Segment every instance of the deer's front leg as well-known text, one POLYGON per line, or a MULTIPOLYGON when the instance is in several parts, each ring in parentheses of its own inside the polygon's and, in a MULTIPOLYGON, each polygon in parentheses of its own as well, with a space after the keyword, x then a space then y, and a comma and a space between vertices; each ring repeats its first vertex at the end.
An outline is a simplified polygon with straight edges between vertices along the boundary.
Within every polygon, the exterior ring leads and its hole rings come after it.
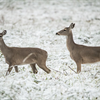
POLYGON ((75 63, 77 64, 77 73, 80 73, 81 71, 81 63, 77 62, 79 63, 75 63))
POLYGON ((7 76, 11 71, 13 67, 9 65, 9 67, 6 73, 7 76))

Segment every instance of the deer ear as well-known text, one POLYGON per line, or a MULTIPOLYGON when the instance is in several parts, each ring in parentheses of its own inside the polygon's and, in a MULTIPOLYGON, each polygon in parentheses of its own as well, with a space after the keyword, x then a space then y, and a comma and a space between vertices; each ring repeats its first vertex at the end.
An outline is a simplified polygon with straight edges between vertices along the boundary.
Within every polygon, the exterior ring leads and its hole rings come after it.
POLYGON ((71 28, 69 29, 73 29, 75 27, 75 23, 71 23, 69 27, 71 28))
POLYGON ((2 33, 2 35, 5 35, 7 32, 5 29, 2 33))

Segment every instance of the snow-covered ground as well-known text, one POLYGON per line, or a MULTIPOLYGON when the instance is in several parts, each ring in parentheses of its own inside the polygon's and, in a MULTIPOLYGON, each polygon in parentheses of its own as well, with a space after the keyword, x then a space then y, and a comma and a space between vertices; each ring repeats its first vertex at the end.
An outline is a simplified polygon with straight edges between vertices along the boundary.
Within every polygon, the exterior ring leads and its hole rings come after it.
POLYGON ((82 72, 79 74, 75 74, 68 66, 72 67, 76 72, 76 65, 74 61, 70 58, 69 53, 66 46, 66 38, 63 36, 56 36, 55 33, 67 26, 68 26, 73 22, 76 24, 74 30, 73 28, 74 41, 79 44, 82 44, 90 46, 100 46, 100 0, 0 0, 0 32, 6 29, 8 34, 3 37, 5 42, 8 46, 29 47, 36 47, 44 49, 48 52, 47 67, 51 69, 51 73, 49 74, 46 73, 37 66, 38 74, 34 75, 29 65, 25 65, 19 66, 19 73, 16 73, 14 69, 12 71, 9 76, 5 76, 8 66, 5 62, 4 56, 0 52, 0 100, 100 100, 100 71, 100 63, 84 65, 82 65, 82 72))

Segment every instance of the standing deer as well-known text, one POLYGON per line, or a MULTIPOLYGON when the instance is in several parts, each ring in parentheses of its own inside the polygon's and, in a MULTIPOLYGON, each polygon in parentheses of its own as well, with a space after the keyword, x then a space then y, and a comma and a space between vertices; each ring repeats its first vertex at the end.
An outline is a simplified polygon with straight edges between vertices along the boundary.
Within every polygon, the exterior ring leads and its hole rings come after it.
POLYGON ((74 28, 75 24, 71 23, 69 27, 67 27, 60 31, 55 34, 58 35, 63 35, 67 36, 67 40, 66 45, 67 43, 67 47, 70 53, 70 57, 76 62, 77 68, 77 73, 81 72, 81 64, 92 63, 99 62, 100 60, 100 47, 92 47, 81 45, 75 43, 73 39, 72 29, 74 28))
POLYGON ((7 76, 9 72, 10 73, 14 65, 14 67, 16 72, 18 72, 18 67, 17 65, 31 64, 29 65, 31 66, 33 73, 37 74, 36 73, 38 72, 35 66, 37 64, 40 68, 44 70, 45 72, 50 73, 50 70, 46 67, 47 53, 46 51, 38 48, 26 48, 12 47, 8 47, 5 43, 2 37, 4 36, 2 35, 4 35, 8 32, 5 30, 1 33, 0 34, 0 47, 1 51, 3 54, 5 58, 7 64, 9 64, 9 67, 6 73, 7 76))

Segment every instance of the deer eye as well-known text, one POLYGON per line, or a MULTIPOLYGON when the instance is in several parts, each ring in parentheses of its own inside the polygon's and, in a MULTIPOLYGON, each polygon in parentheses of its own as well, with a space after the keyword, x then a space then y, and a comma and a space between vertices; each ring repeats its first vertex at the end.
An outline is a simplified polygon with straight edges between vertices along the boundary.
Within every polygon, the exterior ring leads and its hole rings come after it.
POLYGON ((66 29, 63 30, 66 31, 66 29))

